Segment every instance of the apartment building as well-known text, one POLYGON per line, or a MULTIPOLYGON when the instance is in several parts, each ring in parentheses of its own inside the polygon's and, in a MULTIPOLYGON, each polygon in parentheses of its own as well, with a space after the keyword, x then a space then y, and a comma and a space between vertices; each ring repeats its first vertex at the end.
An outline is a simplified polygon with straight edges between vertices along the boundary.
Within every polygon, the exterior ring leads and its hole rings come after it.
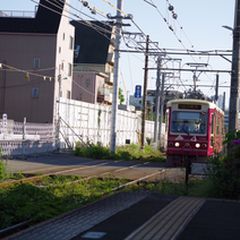
POLYGON ((69 19, 63 16, 67 15, 66 9, 68 0, 64 1, 56 0, 52 1, 40 0, 35 12, 32 17, 18 16, 6 14, 1 8, 0 25, 0 114, 7 113, 9 119, 17 121, 22 121, 25 116, 29 122, 33 122, 52 123, 57 116, 57 101, 60 97, 71 98, 73 67, 74 43, 74 27, 69 23, 69 19))
POLYGON ((74 65, 73 75, 72 94, 72 99, 93 103, 97 103, 112 104, 113 70, 114 65, 113 60, 114 55, 113 36, 113 26, 111 22, 85 21, 72 21, 71 23, 75 28, 75 42, 74 65))

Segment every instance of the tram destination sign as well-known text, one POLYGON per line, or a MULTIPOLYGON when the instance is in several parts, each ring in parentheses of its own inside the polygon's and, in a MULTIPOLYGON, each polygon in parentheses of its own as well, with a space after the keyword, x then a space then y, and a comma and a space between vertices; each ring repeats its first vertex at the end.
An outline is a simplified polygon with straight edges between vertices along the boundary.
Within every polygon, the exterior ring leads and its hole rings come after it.
POLYGON ((198 104, 178 104, 178 108, 180 109, 184 109, 197 110, 201 110, 201 108, 202 106, 198 104))

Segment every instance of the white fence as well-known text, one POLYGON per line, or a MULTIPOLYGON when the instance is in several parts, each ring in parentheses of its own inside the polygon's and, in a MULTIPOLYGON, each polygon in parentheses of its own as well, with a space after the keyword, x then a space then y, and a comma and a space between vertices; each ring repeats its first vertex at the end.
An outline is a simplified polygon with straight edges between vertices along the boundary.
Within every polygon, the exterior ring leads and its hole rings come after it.
MULTIPOLYGON (((67 142, 71 144, 72 146, 78 141, 88 142, 95 143, 99 142, 106 146, 110 144, 111 111, 111 106, 102 105, 98 104, 93 104, 72 100, 68 100, 61 98, 60 101, 60 115, 62 120, 60 123, 60 133, 62 143, 67 142)), ((140 114, 122 110, 118 110, 117 121, 116 126, 117 132, 116 145, 124 145, 127 143, 140 143, 141 123, 141 116, 140 114)), ((153 140, 154 123, 153 121, 146 121, 145 132, 145 137, 153 140)))
MULTIPOLYGON (((59 108, 60 123, 58 128, 56 128, 59 132, 55 131, 55 128, 53 124, 43 124, 22 122, 15 122, 12 120, 1 119, 0 124, 0 147, 2 154, 8 156, 33 154, 53 151, 59 147, 57 139, 60 138, 60 147, 65 148, 70 146, 73 147, 77 141, 96 143, 100 143, 106 146, 110 145, 111 112, 111 106, 94 104, 61 98, 59 108)), ((116 140, 116 145, 123 145, 131 143, 140 143, 141 135, 141 113, 136 113, 122 110, 118 110, 116 129, 117 133, 116 140)), ((146 121, 145 130, 145 140, 152 140, 154 135, 154 121, 146 121)), ((164 130, 161 131, 164 135, 164 130)))
POLYGON ((55 138, 55 129, 53 124, 46 124, 19 122, 15 122, 12 120, 5 120, 0 120, 0 146, 1 152, 3 156, 26 155, 38 153, 48 152, 52 151, 56 149, 55 138))

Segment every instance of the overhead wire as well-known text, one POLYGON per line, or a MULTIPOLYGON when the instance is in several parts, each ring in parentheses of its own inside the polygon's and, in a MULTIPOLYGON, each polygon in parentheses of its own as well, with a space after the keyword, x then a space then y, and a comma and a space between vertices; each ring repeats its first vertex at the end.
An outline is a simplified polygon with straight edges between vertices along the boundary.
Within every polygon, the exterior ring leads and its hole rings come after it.
MULTIPOLYGON (((190 50, 191 52, 192 50, 187 49, 180 39, 178 37, 176 33, 169 23, 163 15, 157 6, 155 4, 155 7, 158 12, 163 19, 166 24, 167 24, 169 28, 173 33, 177 39, 181 44, 185 50, 186 51, 188 52, 190 56, 193 60, 196 64, 197 63, 196 59, 190 54, 190 50)), ((184 33, 186 38, 190 43, 193 48, 194 46, 191 41, 190 41, 188 37, 183 29, 183 28, 180 24, 177 19, 177 15, 174 16, 176 17, 172 17, 178 22, 180 28, 183 32, 184 33)), ((170 10, 175 14, 173 11, 174 8, 173 7, 168 0, 166 0, 166 1, 171 8, 170 10)), ((210 79, 209 75, 205 72, 204 71, 205 76, 210 80, 210 79)))
MULTIPOLYGON (((75 14, 74 14, 70 12, 70 14, 72 14, 74 16, 79 18, 83 21, 87 23, 87 26, 89 26, 89 21, 87 21, 81 18, 75 14)), ((140 30, 140 28, 132 18, 132 21, 136 27, 140 30)), ((90 26, 95 30, 100 29, 98 25, 97 28, 97 29, 95 29, 93 28, 97 26, 95 26, 92 24, 94 26, 90 26)), ((69 4, 68 4, 70 7, 74 9, 74 7, 73 7, 69 4)), ((99 20, 95 20, 97 19, 90 17, 96 21, 97 21, 99 20)), ((161 51, 164 49, 157 48, 161 51)), ((79 13, 79 9, 78 11, 75 7, 75 11, 76 9, 79 13)), ((30 0, 34 2, 36 1, 32 0, 30 0)), ((81 14, 84 14, 82 11, 81 14)), ((64 14, 59 13, 62 15, 64 14)), ((89 17, 91 16, 86 15, 89 17)), ((69 16, 65 16, 68 17, 69 19, 69 16)), ((143 33, 142 29, 141 32, 143 33)), ((106 31, 106 29, 103 30, 106 31)), ((144 34, 145 36, 147 35, 145 34, 144 34)), ((82 24, 84 25, 83 22, 82 24)), ((113 4, 112 6, 114 6, 113 4)), ((45 7, 47 7, 46 5, 45 7)))
POLYGON ((26 74, 26 78, 30 78, 30 76, 40 77, 44 79, 45 80, 49 79, 50 81, 55 78, 54 77, 54 76, 43 75, 36 73, 35 73, 31 71, 21 69, 8 64, 2 63, 0 63, 0 70, 6 70, 10 69, 11 70, 17 72, 23 73, 26 74), (8 69, 4 69, 3 67, 9 68, 8 69))
MULTIPOLYGON (((109 32, 107 30, 96 25, 95 25, 91 22, 83 19, 79 16, 73 13, 69 12, 72 15, 76 17, 81 20, 83 21, 77 23, 90 27, 91 27, 95 30, 101 35, 108 39, 108 40, 112 40, 106 36, 106 35, 101 32, 101 31, 105 32, 109 32)), ((39 3, 39 5, 57 14, 72 20, 77 20, 67 15, 65 15, 65 14, 55 10, 54 9, 47 6, 43 4, 39 3)), ((31 0, 32 2, 37 3, 37 1, 35 0, 31 0)), ((56 6, 54 3, 50 2, 52 5, 53 6, 55 5, 56 6)), ((56 7, 60 8, 59 7, 59 6, 56 7)), ((95 19, 94 19, 94 20, 98 21, 95 19)))

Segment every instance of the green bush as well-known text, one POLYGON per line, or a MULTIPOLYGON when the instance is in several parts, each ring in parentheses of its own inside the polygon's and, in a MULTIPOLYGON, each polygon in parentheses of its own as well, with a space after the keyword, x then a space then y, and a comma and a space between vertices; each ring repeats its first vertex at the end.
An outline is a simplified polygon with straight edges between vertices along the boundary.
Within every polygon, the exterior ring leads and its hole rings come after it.
POLYGON ((140 159, 141 155, 141 151, 140 146, 139 146, 135 144, 131 144, 129 145, 128 145, 117 147, 115 157, 116 159, 131 160, 136 160, 140 159))
POLYGON ((223 158, 218 156, 214 158, 210 161, 211 165, 209 169, 209 174, 208 179, 211 185, 211 191, 213 196, 216 197, 222 198, 237 199, 240 197, 240 182, 239 169, 237 169, 234 165, 230 164, 229 165, 229 161, 228 157, 223 158))
POLYGON ((108 159, 112 157, 112 155, 109 149, 110 148, 105 147, 100 144, 96 144, 96 145, 93 144, 89 146, 83 145, 79 143, 77 143, 75 149, 75 154, 78 156, 86 157, 90 158, 103 159, 108 159))
POLYGON ((210 162, 209 174, 208 179, 210 184, 211 190, 210 190, 214 197, 226 198, 233 199, 239 199, 240 195, 240 130, 233 132, 227 133, 224 142, 224 144, 228 145, 228 152, 226 156, 219 155, 211 159, 210 162))
POLYGON ((151 145, 145 145, 143 149, 138 145, 134 144, 129 144, 131 145, 127 145, 120 147, 117 148, 116 153, 117 158, 121 159, 130 160, 137 160, 156 161, 162 161, 164 160, 164 156, 163 155, 159 150, 155 150, 151 145))
POLYGON ((135 144, 133 144, 122 146, 116 148, 116 152, 115 154, 111 153, 110 149, 99 144, 88 146, 83 145, 79 143, 77 143, 75 149, 75 153, 77 156, 86 157, 97 159, 111 159, 132 160, 137 160, 158 161, 163 161, 164 159, 163 154, 158 150, 152 149, 154 148, 150 145, 146 145, 143 150, 139 145, 135 144))
POLYGON ((6 165, 3 160, 2 157, 2 153, 0 148, 0 181, 5 179, 6 177, 7 179, 8 173, 7 175, 6 165))
POLYGON ((2 161, 4 160, 0 160, 0 181, 5 179, 7 176, 6 167, 4 162, 2 161))

